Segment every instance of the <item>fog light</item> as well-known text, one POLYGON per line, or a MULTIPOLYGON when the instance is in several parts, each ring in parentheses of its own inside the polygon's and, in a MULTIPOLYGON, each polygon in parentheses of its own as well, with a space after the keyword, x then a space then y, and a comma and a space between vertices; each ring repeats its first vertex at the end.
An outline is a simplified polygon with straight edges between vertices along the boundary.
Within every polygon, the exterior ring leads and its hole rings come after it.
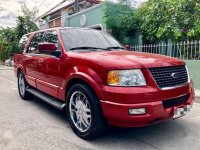
POLYGON ((134 109, 129 109, 128 111, 129 115, 133 115, 144 114, 146 113, 146 109, 144 108, 136 108, 134 109))

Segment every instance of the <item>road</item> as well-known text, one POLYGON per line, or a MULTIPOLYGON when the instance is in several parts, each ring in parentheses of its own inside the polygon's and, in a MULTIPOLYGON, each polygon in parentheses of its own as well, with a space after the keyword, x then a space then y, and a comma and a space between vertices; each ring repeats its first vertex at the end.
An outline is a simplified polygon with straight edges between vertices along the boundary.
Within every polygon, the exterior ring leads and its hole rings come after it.
POLYGON ((189 150, 198 150, 200 147, 200 103, 195 103, 190 114, 179 119, 175 120, 169 120, 160 124, 138 128, 111 128, 108 133, 98 139, 91 141, 85 141, 77 137, 72 131, 64 113, 52 107, 36 98, 26 101, 21 100, 18 95, 16 79, 11 69, 6 69, 2 70, 0 67, 0 149, 3 150, 45 150, 56 150, 69 149, 73 150, 80 149, 111 149, 118 150, 116 149, 149 150, 189 150))

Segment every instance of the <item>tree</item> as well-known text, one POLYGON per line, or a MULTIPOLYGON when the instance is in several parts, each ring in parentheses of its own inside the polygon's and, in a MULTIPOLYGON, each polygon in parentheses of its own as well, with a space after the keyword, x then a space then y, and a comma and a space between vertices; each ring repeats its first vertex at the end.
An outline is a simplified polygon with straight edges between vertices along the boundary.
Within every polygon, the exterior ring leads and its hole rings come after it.
POLYGON ((14 53, 17 53, 21 51, 18 46, 18 43, 21 37, 29 32, 35 31, 39 29, 38 28, 34 22, 35 22, 38 9, 35 7, 31 10, 28 9, 25 4, 22 7, 22 9, 23 15, 17 17, 17 26, 14 28, 0 28, 0 60, 3 61, 4 61, 10 57, 12 57, 14 53))
POLYGON ((16 30, 15 28, 1 28, 0 31, 0 60, 4 61, 5 60, 12 56, 14 52, 15 53, 19 51, 18 45, 18 41, 17 37, 16 30))
POLYGON ((16 27, 18 39, 20 39, 23 35, 27 33, 26 25, 25 20, 26 19, 22 16, 18 16, 17 19, 17 27, 16 27))
POLYGON ((35 31, 39 29, 35 23, 34 23, 37 17, 36 18, 38 11, 39 10, 35 7, 32 7, 34 8, 30 10, 29 7, 28 9, 25 3, 21 8, 23 14, 22 16, 18 16, 17 19, 17 28, 16 26, 18 37, 18 41, 24 34, 28 34, 27 33, 35 31))
MULTIPOLYGON (((20 16, 24 18, 24 21, 23 19, 25 30, 28 32, 32 32, 38 30, 38 28, 34 22, 36 21, 37 17, 37 15, 39 11, 35 6, 31 9, 28 8, 25 3, 24 4, 21 8, 23 15, 24 16, 20 16)), ((23 18, 19 18, 21 19, 23 18)), ((21 21, 23 20, 19 20, 21 21)))
POLYGON ((135 15, 130 15, 126 21, 126 23, 131 27, 137 28, 137 29, 143 36, 145 41, 149 42, 153 42, 166 41, 169 39, 173 40, 171 41, 176 41, 190 39, 199 39, 200 37, 200 1, 198 0, 149 0, 141 7, 139 9, 135 15))
POLYGON ((133 30, 127 27, 124 23, 124 19, 125 21, 128 15, 131 14, 135 12, 135 9, 130 7, 131 6, 131 2, 133 2, 133 0, 120 0, 118 4, 113 3, 109 2, 105 2, 104 15, 104 17, 105 23, 109 32, 117 39, 121 42, 125 44, 127 44, 126 37, 130 30, 133 30))

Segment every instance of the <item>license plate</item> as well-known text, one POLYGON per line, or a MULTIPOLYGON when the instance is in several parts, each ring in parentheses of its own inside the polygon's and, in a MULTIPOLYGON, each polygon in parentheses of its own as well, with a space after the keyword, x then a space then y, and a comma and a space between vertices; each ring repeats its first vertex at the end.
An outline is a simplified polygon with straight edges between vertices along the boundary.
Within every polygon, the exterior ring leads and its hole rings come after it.
POLYGON ((173 119, 181 117, 189 113, 191 108, 191 105, 184 105, 186 106, 174 109, 174 112, 173 119))

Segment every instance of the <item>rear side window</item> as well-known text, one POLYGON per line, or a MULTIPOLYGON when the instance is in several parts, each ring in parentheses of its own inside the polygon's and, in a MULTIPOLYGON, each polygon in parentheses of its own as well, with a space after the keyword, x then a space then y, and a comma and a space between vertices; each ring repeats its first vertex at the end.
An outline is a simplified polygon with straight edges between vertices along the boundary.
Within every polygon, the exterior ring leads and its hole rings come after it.
POLYGON ((44 33, 45 32, 39 32, 41 33, 36 33, 31 42, 29 46, 28 53, 40 54, 39 53, 39 51, 38 44, 43 42, 44 40, 43 41, 44 33))
POLYGON ((30 37, 30 33, 29 35, 23 35, 19 42, 19 45, 18 45, 20 49, 20 50, 24 50, 25 47, 30 37))

